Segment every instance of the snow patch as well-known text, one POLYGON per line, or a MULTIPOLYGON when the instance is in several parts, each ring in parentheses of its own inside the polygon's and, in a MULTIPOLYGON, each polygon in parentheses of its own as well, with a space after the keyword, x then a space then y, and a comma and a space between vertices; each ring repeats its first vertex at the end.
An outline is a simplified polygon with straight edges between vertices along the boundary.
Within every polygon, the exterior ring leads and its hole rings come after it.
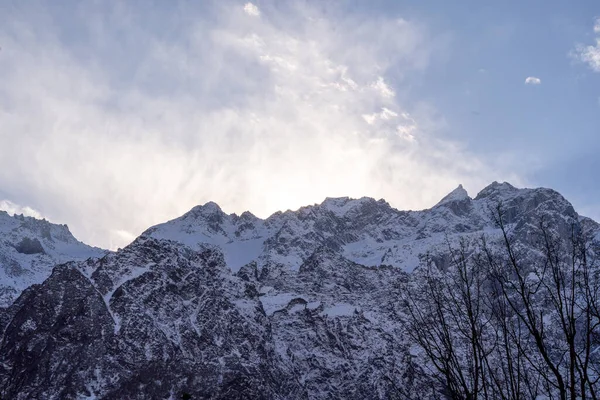
POLYGON ((150 263, 146 265, 147 266, 134 268, 127 274, 122 275, 120 280, 114 285, 112 289, 103 296, 103 299, 109 313, 112 317, 115 324, 114 327, 114 333, 117 334, 119 333, 121 326, 121 319, 117 314, 113 312, 110 306, 110 302, 116 290, 124 284, 129 281, 135 279, 139 277, 150 270, 151 266, 155 265, 154 263, 150 263))
POLYGON ((463 187, 461 183, 459 186, 443 198, 437 203, 436 207, 443 204, 456 201, 460 201, 468 199, 470 199, 467 192, 463 187))
POLYGON ((237 272, 243 266, 257 259, 263 250, 264 242, 264 238, 258 238, 256 239, 252 239, 240 241, 233 241, 220 246, 224 254, 225 260, 227 265, 233 272, 237 272))
POLYGON ((260 300, 266 315, 271 316, 277 311, 284 309, 293 299, 300 298, 306 300, 303 295, 292 293, 278 293, 280 294, 260 296, 260 300))
POLYGON ((345 303, 338 303, 324 309, 321 313, 321 315, 325 315, 329 317, 346 317, 354 315, 355 311, 357 307, 351 304, 345 303))

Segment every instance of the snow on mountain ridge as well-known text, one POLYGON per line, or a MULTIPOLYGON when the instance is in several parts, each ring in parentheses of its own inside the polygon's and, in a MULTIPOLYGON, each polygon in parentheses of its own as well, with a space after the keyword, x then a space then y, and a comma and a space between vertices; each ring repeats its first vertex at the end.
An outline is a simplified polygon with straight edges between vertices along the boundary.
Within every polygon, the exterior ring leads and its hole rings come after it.
POLYGON ((47 221, 21 215, 10 216, 7 212, 0 211, 0 307, 5 307, 12 303, 25 288, 43 281, 50 275, 53 266, 57 264, 75 260, 84 260, 90 257, 102 257, 107 251, 87 245, 77 240, 71 233, 66 225, 53 224, 47 221))
POLYGON ((323 208, 336 214, 336 216, 341 217, 345 216, 349 212, 354 211, 362 206, 375 202, 375 199, 368 197, 363 197, 359 199, 352 199, 348 197, 342 197, 338 198, 327 198, 320 204, 315 205, 311 207, 323 208))
POLYGON ((496 194, 497 195, 505 195, 507 194, 525 190, 532 190, 530 189, 520 189, 516 188, 508 182, 504 182, 500 183, 495 181, 480 191, 474 199, 476 200, 496 194))
POLYGON ((257 261, 261 267, 267 264, 281 264, 293 271, 297 270, 305 259, 321 246, 328 246, 339 251, 351 261, 368 266, 387 264, 411 271, 417 266, 420 255, 446 242, 442 237, 458 237, 478 235, 485 230, 492 230, 493 223, 491 214, 496 204, 502 203, 510 218, 532 212, 542 205, 569 214, 575 213, 572 206, 558 193, 549 189, 518 189, 508 183, 494 182, 479 192, 475 199, 471 199, 461 184, 430 209, 418 211, 400 211, 390 206, 387 202, 367 197, 356 199, 345 197, 325 199, 322 203, 303 207, 295 211, 278 212, 265 219, 258 218, 248 212, 242 213, 243 217, 224 213, 217 204, 211 202, 195 207, 183 216, 149 229, 141 235, 177 241, 196 249, 218 247, 224 252, 227 263, 234 272, 250 261, 257 261))
POLYGON ((471 200, 467 192, 463 187, 461 183, 459 186, 439 201, 434 207, 450 202, 467 200, 471 200))
MULTIPOLYGON (((419 263, 420 257, 427 252, 441 252, 448 238, 453 242, 462 238, 475 238, 483 232, 494 232, 491 209, 500 202, 505 206, 507 222, 514 223, 518 218, 525 227, 528 215, 536 215, 541 212, 578 218, 571 204, 558 193, 550 189, 519 189, 507 183, 495 182, 481 190, 473 200, 461 185, 446 196, 431 209, 416 211, 400 211, 390 206, 387 202, 367 197, 352 199, 348 197, 327 198, 320 204, 309 205, 294 211, 277 212, 264 220, 247 211, 239 215, 225 213, 214 201, 197 206, 180 217, 148 229, 142 235, 179 242, 195 250, 218 249, 223 252, 227 266, 235 272, 248 263, 256 262, 260 271, 271 265, 270 273, 274 273, 273 266, 294 272, 318 249, 324 246, 333 250, 352 262, 368 266, 391 265, 411 272, 419 263)), ((59 225, 43 220, 0 212, 0 307, 9 305, 24 288, 44 280, 49 274, 53 265, 64 262, 104 256, 106 251, 88 246, 76 240, 66 225, 59 225)), ((586 222, 585 226, 600 233, 596 223, 586 222)), ((558 224, 563 231, 568 229, 569 219, 558 224)))

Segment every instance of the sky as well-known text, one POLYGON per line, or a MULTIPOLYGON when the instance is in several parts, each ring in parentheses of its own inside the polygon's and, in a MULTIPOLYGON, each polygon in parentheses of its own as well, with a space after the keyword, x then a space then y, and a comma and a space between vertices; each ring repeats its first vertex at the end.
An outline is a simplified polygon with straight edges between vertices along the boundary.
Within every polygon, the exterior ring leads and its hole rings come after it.
POLYGON ((493 181, 507 181, 518 187, 550 187, 562 193, 581 214, 600 220, 600 55, 600 2, 589 0, 570 2, 547 0, 481 2, 472 0, 270 1, 34 1, 0 0, 0 209, 67 223, 75 236, 86 243, 113 249, 125 245, 148 227, 179 216, 196 205, 215 200, 226 213, 249 211, 260 217, 339 196, 384 198, 397 209, 423 209, 431 206, 461 183, 472 196, 493 181))

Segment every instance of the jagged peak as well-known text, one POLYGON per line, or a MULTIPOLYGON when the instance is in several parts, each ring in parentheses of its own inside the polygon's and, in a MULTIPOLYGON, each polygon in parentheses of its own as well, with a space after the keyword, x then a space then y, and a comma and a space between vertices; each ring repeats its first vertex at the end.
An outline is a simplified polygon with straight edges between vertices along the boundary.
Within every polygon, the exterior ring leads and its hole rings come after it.
POLYGON ((218 204, 212 201, 210 201, 202 205, 198 205, 192 208, 186 215, 192 215, 196 216, 201 215, 205 215, 224 214, 224 213, 218 204))
POLYGON ((371 197, 365 196, 358 198, 354 198, 346 196, 342 196, 344 197, 326 197, 324 201, 320 204, 322 205, 334 203, 344 203, 351 202, 356 204, 357 203, 369 203, 376 202, 376 200, 375 199, 371 197))
POLYGON ((340 209, 345 207, 348 203, 352 203, 356 200, 346 196, 342 197, 326 197, 322 203, 315 206, 319 207, 324 208, 332 211, 340 209))
POLYGON ((66 224, 58 224, 51 222, 44 218, 40 219, 32 216, 26 216, 23 214, 16 214, 10 215, 8 212, 0 211, 0 231, 5 231, 15 229, 23 229, 32 232, 32 234, 38 234, 42 237, 49 240, 56 239, 63 241, 67 241, 76 240, 66 224))
POLYGON ((531 188, 517 188, 505 182, 501 183, 495 182, 482 190, 477 196, 475 200, 480 200, 484 202, 493 204, 502 203, 518 207, 521 211, 534 209, 544 204, 544 208, 548 210, 552 210, 565 215, 576 218, 576 213, 571 203, 555 190, 543 187, 531 188))
POLYGON ((321 204, 317 206, 325 209, 334 213, 339 216, 343 216, 350 211, 358 208, 368 204, 380 204, 390 206, 386 201, 382 199, 378 201, 373 198, 369 197, 362 197, 358 199, 355 199, 347 197, 339 197, 335 198, 327 197, 321 204))
POLYGON ((460 183, 459 186, 444 197, 436 204, 436 207, 446 203, 467 200, 471 200, 471 199, 468 194, 468 193, 460 183))
POLYGON ((350 197, 346 196, 341 196, 343 197, 326 197, 324 201, 320 204, 323 206, 330 205, 343 205, 347 203, 348 201, 352 200, 350 197))
POLYGON ((477 200, 499 194, 507 194, 514 193, 523 189, 519 189, 507 182, 500 183, 495 181, 487 186, 478 193, 475 199, 477 200))
POLYGON ((221 212, 222 210, 218 204, 212 201, 209 201, 203 205, 199 206, 200 209, 211 212, 221 212))
POLYGON ((257 217, 252 213, 249 211, 243 211, 239 217, 242 219, 255 219, 259 218, 257 217))

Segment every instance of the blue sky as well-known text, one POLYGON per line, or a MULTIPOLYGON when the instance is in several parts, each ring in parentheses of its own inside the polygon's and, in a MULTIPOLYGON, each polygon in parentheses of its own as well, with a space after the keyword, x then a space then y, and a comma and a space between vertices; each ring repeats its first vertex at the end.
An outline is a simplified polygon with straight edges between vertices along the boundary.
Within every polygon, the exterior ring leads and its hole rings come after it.
POLYGON ((572 201, 579 212, 600 220, 600 186, 596 179, 600 161, 600 4, 592 1, 514 1, 492 2, 470 1, 235 1, 124 2, 0 2, 0 192, 0 208, 27 213, 68 224, 79 238, 96 245, 113 248, 125 244, 150 225, 178 216, 197 204, 215 200, 227 212, 251 211, 260 216, 338 196, 384 198, 399 209, 428 208, 461 182, 472 196, 493 180, 506 180, 518 186, 552 186, 572 201))
POLYGON ((398 2, 380 2, 377 7, 396 7, 399 13, 422 21, 433 30, 451 34, 451 49, 445 60, 429 69, 415 90, 416 97, 433 102, 449 123, 444 135, 466 144, 474 153, 484 157, 501 157, 504 152, 518 156, 510 160, 521 168, 523 176, 530 185, 540 185, 555 188, 596 218, 600 217, 600 187, 595 176, 600 169, 600 158, 594 155, 600 151, 600 75, 573 54, 578 44, 591 45, 595 44, 594 22, 600 15, 600 3, 593 1, 540 1, 495 2, 463 1, 450 3, 442 1, 398 2), (543 83, 537 86, 523 85, 524 78, 529 76, 539 77, 543 83))

